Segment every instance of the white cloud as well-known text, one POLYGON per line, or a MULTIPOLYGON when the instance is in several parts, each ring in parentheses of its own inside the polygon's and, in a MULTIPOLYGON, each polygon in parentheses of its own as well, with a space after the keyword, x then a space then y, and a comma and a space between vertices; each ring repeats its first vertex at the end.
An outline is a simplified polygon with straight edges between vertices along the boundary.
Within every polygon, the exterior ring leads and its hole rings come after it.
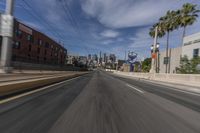
POLYGON ((106 45, 110 44, 114 42, 113 40, 105 40, 101 42, 103 43, 102 44, 106 45))
POLYGON ((133 0, 82 0, 81 2, 82 10, 89 15, 98 19, 100 23, 101 23, 108 27, 116 28, 133 27, 147 25, 154 23, 158 18, 164 14, 167 10, 176 8, 181 6, 182 4, 185 0, 181 1, 169 0, 133 0))
POLYGON ((100 34, 101 36, 109 38, 114 38, 120 35, 120 33, 116 31, 110 30, 106 30, 101 33, 100 34))

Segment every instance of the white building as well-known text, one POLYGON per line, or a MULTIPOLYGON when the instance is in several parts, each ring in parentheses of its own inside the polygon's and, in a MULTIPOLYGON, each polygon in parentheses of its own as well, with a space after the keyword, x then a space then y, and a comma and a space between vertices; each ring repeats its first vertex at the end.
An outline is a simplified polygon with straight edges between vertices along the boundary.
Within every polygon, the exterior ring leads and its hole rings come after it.
POLYGON ((69 54, 67 58, 67 64, 73 65, 71 64, 73 64, 73 60, 76 59, 78 60, 79 59, 79 55, 77 54, 69 54))
POLYGON ((199 33, 193 34, 185 37, 183 43, 182 52, 182 56, 186 55, 188 58, 188 59, 192 59, 192 58, 200 56, 200 51, 199 53, 200 49, 200 31, 199 33))
MULTIPOLYGON (((174 49, 169 49, 169 53, 170 61, 167 68, 168 72, 172 73, 176 73, 176 69, 179 68, 180 64, 181 55, 182 57, 187 55, 188 59, 192 59, 192 58, 200 56, 200 32, 195 34, 194 34, 184 37, 183 44, 183 46, 182 47, 172 48, 174 49)), ((159 67, 160 73, 165 73, 166 71, 166 64, 164 63, 164 59, 166 56, 166 51, 162 51, 164 52, 160 52, 159 61, 159 67)))

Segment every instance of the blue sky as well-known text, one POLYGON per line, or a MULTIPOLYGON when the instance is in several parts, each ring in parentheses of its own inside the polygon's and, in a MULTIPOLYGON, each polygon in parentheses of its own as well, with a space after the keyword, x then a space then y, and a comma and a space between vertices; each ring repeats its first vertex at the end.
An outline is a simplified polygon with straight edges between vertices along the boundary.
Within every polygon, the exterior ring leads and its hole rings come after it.
MULTIPOLYGON (((154 40, 148 36, 149 29, 159 18, 165 14, 167 10, 174 10, 180 8, 184 3, 189 2, 200 5, 199 0, 16 0, 15 5, 15 17, 27 24, 43 32, 57 41, 62 42, 69 52, 83 55, 98 53, 101 51, 107 53, 115 53, 118 58, 124 58, 124 52, 129 50, 137 52, 141 59, 150 56, 150 47, 154 40)), ((170 34, 170 47, 175 47, 180 46, 181 41, 182 29, 180 29, 170 34)), ((200 31, 200 22, 199 19, 194 25, 187 28, 187 35, 195 33, 200 31)), ((161 46, 161 50, 165 49, 166 41, 165 37, 159 40, 161 46)), ((5 0, 0 0, 0 10, 5 11, 5 0)))

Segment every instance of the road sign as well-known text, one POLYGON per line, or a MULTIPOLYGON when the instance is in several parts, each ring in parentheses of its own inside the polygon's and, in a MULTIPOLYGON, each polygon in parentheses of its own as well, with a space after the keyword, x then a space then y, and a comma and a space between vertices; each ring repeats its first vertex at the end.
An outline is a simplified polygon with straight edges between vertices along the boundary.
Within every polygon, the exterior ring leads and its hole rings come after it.
POLYGON ((13 35, 13 27, 14 21, 13 16, 9 15, 6 15, 4 14, 0 16, 1 21, 0 22, 0 35, 3 36, 8 37, 12 37, 13 35))
POLYGON ((152 58, 155 59, 157 58, 157 54, 156 53, 152 53, 152 58))
POLYGON ((164 64, 169 64, 170 60, 170 58, 168 57, 164 57, 164 64))

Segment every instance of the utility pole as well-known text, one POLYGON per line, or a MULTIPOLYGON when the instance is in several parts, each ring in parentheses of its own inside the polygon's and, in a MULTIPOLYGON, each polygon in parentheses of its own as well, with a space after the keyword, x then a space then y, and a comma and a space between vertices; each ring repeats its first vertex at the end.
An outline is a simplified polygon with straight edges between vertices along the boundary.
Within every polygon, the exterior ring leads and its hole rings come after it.
POLYGON ((125 51, 125 62, 126 60, 126 49, 125 51))
POLYGON ((158 30, 158 26, 156 26, 155 30, 155 34, 153 48, 152 57, 151 68, 150 73, 155 73, 155 60, 156 52, 157 38, 158 30))
POLYGON ((1 18, 2 20, 1 27, 3 39, 2 43, 1 58, 1 72, 4 73, 10 73, 12 71, 11 64, 12 53, 13 31, 14 20, 13 16, 14 4, 14 0, 6 0, 6 10, 4 16, 3 14, 1 18))

